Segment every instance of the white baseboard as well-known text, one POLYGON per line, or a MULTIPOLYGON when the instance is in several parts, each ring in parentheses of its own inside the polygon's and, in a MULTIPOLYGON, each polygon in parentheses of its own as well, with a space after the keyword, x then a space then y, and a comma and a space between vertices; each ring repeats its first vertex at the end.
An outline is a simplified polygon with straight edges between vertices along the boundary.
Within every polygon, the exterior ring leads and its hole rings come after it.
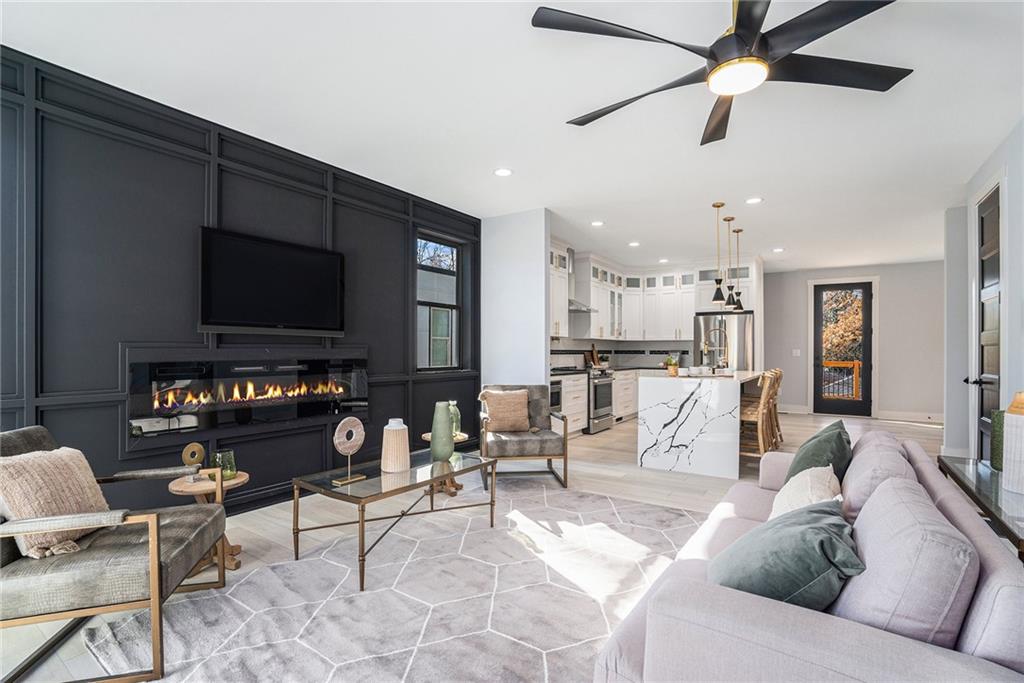
POLYGON ((779 404, 779 411, 783 413, 796 414, 808 414, 810 411, 808 406, 804 405, 797 405, 779 404))
POLYGON ((906 421, 929 423, 943 425, 943 418, 941 414, 936 415, 927 413, 915 412, 889 411, 878 411, 877 419, 883 420, 906 421))
POLYGON ((955 457, 968 457, 968 448, 948 448, 944 446, 940 446, 940 455, 955 457))

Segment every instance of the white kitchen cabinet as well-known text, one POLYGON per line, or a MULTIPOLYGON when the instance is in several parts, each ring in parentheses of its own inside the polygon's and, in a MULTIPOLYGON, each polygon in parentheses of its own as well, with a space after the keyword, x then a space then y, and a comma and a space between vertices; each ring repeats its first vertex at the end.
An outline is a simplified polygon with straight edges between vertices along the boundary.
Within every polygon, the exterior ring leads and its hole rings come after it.
POLYGON ((626 289, 622 294, 623 311, 622 316, 622 338, 629 340, 643 340, 643 291, 633 291, 626 289))
POLYGON ((696 288, 692 285, 685 285, 680 288, 678 322, 680 329, 679 340, 692 341, 694 334, 694 325, 693 321, 696 313, 696 288))
POLYGON ((562 384, 562 413, 565 417, 569 433, 578 432, 586 426, 588 411, 588 379, 586 374, 564 375, 559 377, 562 384))
POLYGON ((612 395, 613 413, 617 421, 634 416, 637 412, 638 387, 637 370, 616 371, 613 381, 613 391, 612 395))
POLYGON ((549 269, 549 290, 550 306, 549 333, 551 337, 568 337, 570 333, 568 301, 569 297, 568 272, 553 269, 549 269))

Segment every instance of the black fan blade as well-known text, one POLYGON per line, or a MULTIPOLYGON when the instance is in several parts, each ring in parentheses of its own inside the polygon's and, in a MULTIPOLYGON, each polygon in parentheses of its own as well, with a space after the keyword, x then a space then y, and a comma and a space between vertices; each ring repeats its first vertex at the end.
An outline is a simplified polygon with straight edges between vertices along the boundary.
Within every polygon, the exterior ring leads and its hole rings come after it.
POLYGON ((716 101, 709 116, 703 135, 701 142, 702 146, 709 143, 723 139, 726 135, 731 109, 733 96, 719 96, 716 101))
POLYGON ((838 29, 894 2, 894 0, 830 0, 764 33, 762 38, 767 41, 769 62, 773 62, 838 29))
POLYGON ((736 15, 734 19, 734 33, 742 39, 749 47, 753 48, 760 33, 770 4, 770 0, 736 0, 736 15))
POLYGON ((573 125, 584 126, 647 96, 680 87, 703 82, 706 78, 707 69, 702 67, 678 79, 652 90, 594 111, 566 122, 573 125))
POLYGON ((910 69, 816 56, 796 54, 790 54, 771 65, 768 80, 818 84, 878 91, 886 91, 914 71, 910 69))
POLYGON ((668 44, 684 49, 707 59, 710 51, 705 47, 672 41, 647 33, 601 20, 546 7, 539 7, 534 13, 531 24, 535 27, 623 38, 668 44))

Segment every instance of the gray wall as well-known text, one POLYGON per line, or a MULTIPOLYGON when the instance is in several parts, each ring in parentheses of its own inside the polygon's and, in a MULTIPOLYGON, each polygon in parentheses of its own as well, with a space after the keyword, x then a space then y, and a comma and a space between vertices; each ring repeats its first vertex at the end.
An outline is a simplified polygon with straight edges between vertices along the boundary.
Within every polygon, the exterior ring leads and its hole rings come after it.
POLYGON ((765 366, 781 368, 785 373, 779 403, 789 408, 806 407, 811 403, 807 393, 807 361, 813 350, 807 348, 809 328, 807 282, 815 279, 880 277, 874 302, 879 314, 879 324, 874 332, 877 339, 878 356, 875 360, 878 371, 878 380, 873 396, 879 417, 932 419, 941 422, 943 411, 943 328, 944 304, 943 263, 929 262, 771 273, 765 274, 765 366), (793 357, 793 349, 800 349, 800 357, 793 357))
POLYGON ((944 334, 945 345, 944 410, 944 426, 943 453, 954 455, 966 455, 969 445, 969 425, 968 386, 963 383, 963 378, 969 376, 968 349, 969 342, 968 325, 969 313, 968 278, 967 208, 962 206, 948 209, 945 215, 944 254, 945 317, 944 334))

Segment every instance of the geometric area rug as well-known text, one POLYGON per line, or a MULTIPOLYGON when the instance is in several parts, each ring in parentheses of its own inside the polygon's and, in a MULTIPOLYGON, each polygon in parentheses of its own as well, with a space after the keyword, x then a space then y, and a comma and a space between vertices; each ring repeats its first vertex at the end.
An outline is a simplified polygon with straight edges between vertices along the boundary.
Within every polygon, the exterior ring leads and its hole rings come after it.
MULTIPOLYGON (((705 517, 701 514, 564 489, 543 478, 499 478, 495 528, 489 528, 486 507, 449 511, 402 520, 367 557, 366 591, 358 592, 357 540, 350 535, 304 553, 299 559, 260 567, 221 590, 183 594, 164 606, 165 680, 199 682, 300 681, 430 681, 591 681, 595 656, 608 637, 705 517)), ((83 630, 86 646, 110 675, 150 667, 149 613, 144 611, 83 630)), ((490 495, 467 482, 467 488, 445 506, 487 501, 490 495)), ((368 542, 384 527, 368 525, 368 542)))

